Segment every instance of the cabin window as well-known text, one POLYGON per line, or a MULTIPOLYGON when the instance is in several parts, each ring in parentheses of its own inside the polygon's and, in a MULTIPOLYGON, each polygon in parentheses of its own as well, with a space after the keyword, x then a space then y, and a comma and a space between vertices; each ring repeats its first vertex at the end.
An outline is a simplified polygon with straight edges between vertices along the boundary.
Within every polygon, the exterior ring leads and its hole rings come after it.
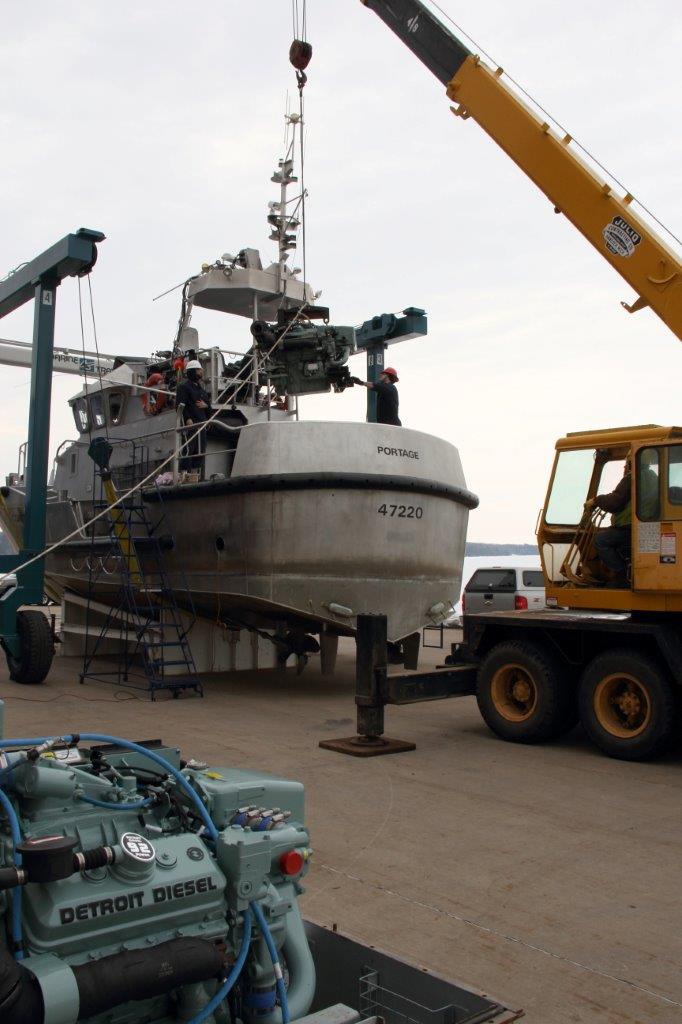
POLYGON ((100 428, 105 426, 106 420, 104 409, 104 403, 102 394, 101 392, 93 394, 90 399, 90 409, 93 423, 96 428, 100 428))
POLYGON ((71 475, 75 475, 77 468, 77 453, 75 452, 70 454, 70 471, 71 475))
POLYGON ((85 399, 81 398, 76 401, 73 407, 74 420, 79 433, 83 433, 89 430, 90 424, 88 405, 85 399))
POLYGON ((636 510, 638 519, 644 521, 660 521, 661 517, 660 486, 660 451, 656 448, 643 448, 637 454, 637 487, 636 510))
POLYGON ((600 494, 609 494, 616 488, 623 478, 625 470, 625 458, 611 458, 603 464, 596 487, 595 493, 600 494))
POLYGON ((514 592, 516 588, 516 574, 514 569, 507 569, 494 568, 490 569, 478 569, 466 585, 466 592, 482 593, 493 590, 514 592))
POLYGON ((115 425, 119 424, 122 419, 123 410, 125 397, 124 392, 115 391, 111 391, 108 395, 109 414, 111 423, 115 425))
POLYGON ((558 457, 545 517, 547 524, 576 526, 580 521, 595 465, 595 449, 583 449, 571 451, 562 451, 558 457))
POLYGON ((682 444, 668 447, 668 500, 671 505, 679 506, 682 505, 682 444))

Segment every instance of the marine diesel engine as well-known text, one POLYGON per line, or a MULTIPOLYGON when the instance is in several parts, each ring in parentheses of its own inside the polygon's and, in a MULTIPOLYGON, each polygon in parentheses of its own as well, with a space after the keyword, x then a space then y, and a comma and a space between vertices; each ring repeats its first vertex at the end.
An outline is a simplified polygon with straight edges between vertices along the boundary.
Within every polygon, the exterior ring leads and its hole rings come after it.
POLYGON ((279 1024, 305 1015, 314 997, 315 972, 297 902, 310 854, 302 785, 254 772, 180 760, 179 751, 156 742, 140 745, 95 735, 0 742, 0 1021, 4 1024, 143 1024, 186 1022, 279 1024))
MULTIPOLYGON (((300 395, 326 393, 331 389, 339 393, 352 384, 347 358, 356 352, 355 330, 351 327, 313 324, 309 319, 299 323, 291 321, 290 315, 286 314, 274 325, 257 320, 252 323, 251 332, 261 360, 260 384, 269 382, 279 395, 300 395)), ((317 314, 329 312, 326 310, 316 310, 317 314)))

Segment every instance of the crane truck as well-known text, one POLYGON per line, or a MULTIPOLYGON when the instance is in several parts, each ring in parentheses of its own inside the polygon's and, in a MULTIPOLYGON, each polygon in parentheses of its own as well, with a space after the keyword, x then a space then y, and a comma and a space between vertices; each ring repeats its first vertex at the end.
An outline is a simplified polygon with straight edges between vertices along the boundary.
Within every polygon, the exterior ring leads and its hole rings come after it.
MULTIPOLYGON (((682 428, 645 425, 568 434, 559 440, 537 532, 548 606, 544 611, 481 612, 464 616, 464 642, 456 657, 474 667, 477 702, 487 725, 504 740, 533 743, 549 740, 569 731, 580 720, 589 737, 605 754, 635 761, 662 753, 679 735, 682 693, 682 428), (597 553, 604 515, 592 500, 612 488, 627 473, 630 490, 630 530, 622 550, 628 585, 616 587, 597 553)), ((444 85, 456 117, 475 121, 546 195, 557 213, 562 213, 635 290, 637 299, 622 306, 631 313, 649 306, 680 340, 682 336, 682 264, 678 256, 633 209, 633 197, 602 180, 576 151, 570 134, 560 136, 508 85, 502 68, 488 67, 419 0, 363 0, 444 85)))

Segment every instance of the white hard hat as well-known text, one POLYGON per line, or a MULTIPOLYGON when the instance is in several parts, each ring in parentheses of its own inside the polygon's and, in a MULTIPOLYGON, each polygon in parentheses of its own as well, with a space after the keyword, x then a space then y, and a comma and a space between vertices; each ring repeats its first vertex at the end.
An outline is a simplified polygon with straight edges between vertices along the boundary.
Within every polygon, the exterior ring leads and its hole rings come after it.
POLYGON ((188 362, 184 370, 201 370, 203 369, 201 364, 198 360, 194 359, 188 362))

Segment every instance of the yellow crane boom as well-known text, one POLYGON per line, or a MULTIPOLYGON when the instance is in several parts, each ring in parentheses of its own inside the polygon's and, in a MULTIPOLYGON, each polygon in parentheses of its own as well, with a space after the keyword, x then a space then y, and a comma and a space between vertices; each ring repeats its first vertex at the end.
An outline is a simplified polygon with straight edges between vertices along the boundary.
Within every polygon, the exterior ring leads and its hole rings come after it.
POLYGON ((557 212, 563 213, 638 294, 633 304, 622 303, 629 313, 649 306, 682 341, 682 260, 634 211, 630 193, 620 197, 609 183, 603 181, 573 149, 571 135, 560 136, 528 106, 505 81, 503 68, 490 68, 474 54, 418 0, 360 0, 376 13, 434 74, 445 85, 448 97, 453 101, 453 113, 463 119, 473 118, 549 199, 557 212))

